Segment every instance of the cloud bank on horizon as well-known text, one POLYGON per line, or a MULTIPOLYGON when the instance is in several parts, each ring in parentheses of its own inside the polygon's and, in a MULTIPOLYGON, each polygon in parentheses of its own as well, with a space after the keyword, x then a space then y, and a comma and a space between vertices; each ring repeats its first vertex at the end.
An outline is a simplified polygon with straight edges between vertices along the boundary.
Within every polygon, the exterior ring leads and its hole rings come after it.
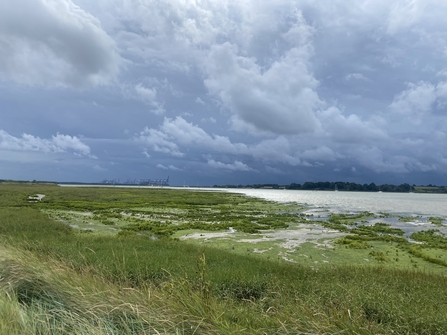
POLYGON ((17 0, 3 5, 0 15, 0 179, 12 179, 98 182, 104 179, 155 179, 168 177, 176 185, 280 183, 328 180, 334 181, 447 184, 447 33, 444 16, 447 3, 431 0, 362 1, 346 0, 316 1, 302 0, 260 1, 248 0, 161 1, 141 0, 17 0))

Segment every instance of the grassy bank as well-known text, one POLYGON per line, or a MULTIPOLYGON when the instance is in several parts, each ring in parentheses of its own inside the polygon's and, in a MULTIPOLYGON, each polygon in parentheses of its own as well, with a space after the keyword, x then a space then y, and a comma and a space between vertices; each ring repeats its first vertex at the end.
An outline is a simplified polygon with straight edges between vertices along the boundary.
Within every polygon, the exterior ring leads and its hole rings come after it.
MULTIPOLYGON (((295 204, 283 207, 244 197, 213 193, 200 194, 173 190, 76 189, 34 185, 11 186, 0 188, 0 233, 1 237, 0 260, 0 333, 17 334, 241 334, 329 334, 341 332, 355 334, 445 334, 447 327, 447 277, 433 273, 380 266, 337 265, 317 268, 285 262, 281 259, 270 259, 243 255, 206 245, 187 244, 161 233, 156 240, 154 231, 132 230, 120 234, 74 229, 49 217, 47 212, 56 210, 89 212, 92 218, 114 208, 108 218, 115 227, 141 224, 141 216, 120 224, 112 214, 127 212, 143 215, 160 211, 165 215, 169 211, 177 216, 163 219, 171 225, 183 225, 200 217, 199 223, 220 222, 219 229, 224 230, 240 221, 240 228, 249 224, 244 218, 249 213, 263 219, 257 227, 275 229, 296 223, 290 213, 300 210, 295 204), (28 196, 39 193, 47 195, 40 203, 28 203, 28 196), (191 215, 191 205, 196 213, 191 215)), ((332 224, 340 224, 340 217, 332 219, 332 224)), ((389 227, 381 226, 374 228, 383 230, 389 227)))
POLYGON ((419 193, 447 193, 447 187, 445 186, 414 186, 414 192, 419 193))

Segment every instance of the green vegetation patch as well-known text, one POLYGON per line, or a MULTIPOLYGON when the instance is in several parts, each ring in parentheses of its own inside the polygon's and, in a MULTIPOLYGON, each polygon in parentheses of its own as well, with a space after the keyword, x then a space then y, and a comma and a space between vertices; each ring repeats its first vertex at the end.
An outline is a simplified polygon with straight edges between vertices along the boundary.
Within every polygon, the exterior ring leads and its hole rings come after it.
POLYGON ((444 219, 440 217, 429 217, 428 220, 433 224, 438 226, 442 226, 444 221, 444 219))
POLYGON ((398 219, 399 221, 404 222, 411 222, 413 221, 421 218, 421 216, 411 215, 413 216, 399 216, 398 219))
POLYGON ((412 234, 411 237, 413 240, 418 241, 423 243, 422 246, 428 248, 447 249, 447 237, 437 229, 432 229, 430 230, 420 231, 412 234))
POLYGON ((447 187, 445 186, 413 186, 414 192, 421 193, 447 193, 447 187))
POLYGON ((344 237, 339 239, 335 242, 338 244, 346 246, 347 248, 358 249, 367 249, 371 247, 369 244, 364 241, 351 239, 349 238, 344 237))
POLYGON ((393 228, 390 224, 380 223, 382 222, 378 222, 373 225, 365 225, 359 226, 350 230, 350 232, 358 235, 375 236, 392 235, 396 235, 400 236, 404 235, 404 231, 398 228, 393 228))

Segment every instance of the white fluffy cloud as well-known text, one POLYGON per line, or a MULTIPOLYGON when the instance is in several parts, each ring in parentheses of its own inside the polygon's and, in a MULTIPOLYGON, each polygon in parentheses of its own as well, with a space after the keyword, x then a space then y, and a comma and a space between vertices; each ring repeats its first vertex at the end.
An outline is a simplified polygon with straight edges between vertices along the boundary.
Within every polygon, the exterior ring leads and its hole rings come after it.
POLYGON ((404 116, 414 123, 419 124, 421 123, 422 119, 432 112, 436 108, 443 108, 446 106, 447 98, 447 82, 440 82, 436 85, 429 82, 422 81, 417 84, 411 83, 407 83, 408 89, 395 96, 393 101, 389 107, 394 112, 404 116))
MULTIPOLYGON (((64 135, 59 133, 55 136, 53 136, 51 141, 55 146, 57 148, 56 151, 61 150, 63 151, 72 150, 83 155, 90 155, 90 147, 84 144, 81 140, 75 136, 64 135)), ((45 142, 45 140, 41 140, 35 137, 32 137, 34 141, 38 141, 45 142)), ((26 136, 31 136, 30 134, 26 136)))
POLYGON ((175 156, 181 156, 185 154, 179 150, 179 146, 188 147, 192 145, 199 146, 214 150, 219 152, 234 153, 238 153, 242 154, 247 153, 247 145, 239 143, 233 143, 226 137, 215 135, 212 136, 208 134, 201 128, 188 122, 181 117, 173 119, 165 118, 159 130, 146 128, 137 136, 137 140, 150 146, 156 151, 160 152, 169 153, 175 156))
POLYGON ((102 167, 101 166, 96 164, 96 165, 93 166, 92 169, 97 172, 103 173, 107 171, 107 169, 102 167))
POLYGON ((159 130, 154 129, 150 129, 146 127, 136 138, 137 141, 148 145, 156 152, 167 153, 177 157, 183 157, 184 153, 180 152, 178 146, 173 142, 168 134, 166 134, 159 130))
POLYGON ((59 133, 50 139, 42 139, 29 134, 24 134, 20 137, 15 137, 0 129, 0 149, 11 151, 31 151, 47 153, 61 153, 69 151, 86 156, 90 155, 90 147, 83 143, 80 139, 75 136, 64 135, 59 133))
POLYGON ((282 163, 293 166, 301 165, 301 161, 298 154, 294 150, 291 145, 289 140, 283 136, 279 136, 278 138, 272 139, 263 140, 257 144, 251 145, 249 151, 252 156, 257 159, 266 162, 273 162, 282 163))
POLYGON ((142 83, 138 83, 134 88, 138 98, 152 107, 151 110, 154 114, 163 114, 165 111, 163 105, 158 101, 157 100, 157 90, 155 87, 151 88, 144 87, 142 83))
POLYGON ((226 43, 222 45, 213 47, 205 65, 208 77, 204 82, 210 93, 220 98, 226 108, 243 120, 261 130, 279 134, 295 134, 312 131, 318 126, 313 113, 321 103, 316 90, 318 82, 308 71, 306 63, 309 53, 308 46, 292 48, 282 57, 273 63, 266 69, 259 65, 253 57, 247 57, 239 55, 238 48, 230 43, 226 43))
POLYGON ((358 157, 357 161, 363 166, 376 172, 381 173, 385 172, 402 173, 408 173, 414 171, 423 171, 425 172, 438 170, 436 164, 431 163, 427 164, 421 163, 416 157, 412 157, 405 155, 401 155, 397 152, 393 155, 377 147, 369 147, 361 146, 353 150, 358 157))
POLYGON ((177 171, 182 171, 182 169, 175 167, 177 166, 171 165, 166 166, 162 164, 157 164, 156 167, 160 169, 166 170, 177 171))
POLYGON ((188 122, 181 117, 174 119, 165 118, 163 123, 158 130, 146 128, 135 138, 138 142, 151 147, 155 151, 170 154, 177 157, 185 155, 185 150, 181 151, 184 148, 189 151, 215 154, 229 154, 239 156, 252 157, 260 161, 273 162, 279 162, 291 165, 301 165, 298 155, 294 154, 289 142, 284 136, 280 136, 274 139, 269 139, 263 140, 256 144, 249 145, 241 143, 234 143, 227 137, 214 134, 210 135, 198 126, 188 122))
POLYGON ((239 161, 234 161, 234 163, 232 164, 227 164, 217 161, 212 160, 208 160, 208 165, 211 167, 215 168, 228 170, 233 171, 256 171, 245 164, 239 161))
POLYGON ((353 80, 351 79, 360 80, 369 81, 371 80, 364 75, 360 73, 351 73, 346 76, 346 80, 353 80))
POLYGON ((408 89, 402 92, 394 98, 394 102, 389 107, 394 111, 410 118, 417 122, 420 122, 420 117, 427 113, 431 110, 433 104, 436 100, 436 87, 430 83, 424 82, 417 83, 419 84, 408 83, 408 89))
POLYGON ((17 82, 32 85, 42 85, 53 86, 58 85, 80 87, 109 83, 119 73, 120 59, 116 50, 115 43, 104 31, 97 19, 77 6, 70 0, 16 0, 12 3, 3 4, 0 13, 0 66, 0 74, 17 82))
POLYGON ((318 112, 318 117, 326 135, 335 142, 356 144, 364 142, 377 141, 384 141, 389 139, 389 137, 384 130, 380 129, 385 124, 385 120, 381 118, 372 118, 366 121, 362 120, 357 114, 350 114, 349 116, 345 116, 337 107, 331 107, 326 110, 318 112))

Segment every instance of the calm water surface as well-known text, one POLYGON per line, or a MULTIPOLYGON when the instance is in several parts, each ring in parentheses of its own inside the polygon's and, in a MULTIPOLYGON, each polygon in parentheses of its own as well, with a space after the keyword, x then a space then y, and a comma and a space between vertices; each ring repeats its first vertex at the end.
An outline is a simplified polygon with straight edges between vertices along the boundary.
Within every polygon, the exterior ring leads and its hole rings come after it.
POLYGON ((356 211, 385 212, 397 214, 414 215, 425 215, 447 217, 447 194, 428 194, 406 193, 353 192, 317 191, 287 190, 250 189, 220 189, 222 190, 235 193, 240 193, 250 196, 278 202, 295 202, 306 205, 310 207, 318 207, 327 208, 335 212, 356 211))

